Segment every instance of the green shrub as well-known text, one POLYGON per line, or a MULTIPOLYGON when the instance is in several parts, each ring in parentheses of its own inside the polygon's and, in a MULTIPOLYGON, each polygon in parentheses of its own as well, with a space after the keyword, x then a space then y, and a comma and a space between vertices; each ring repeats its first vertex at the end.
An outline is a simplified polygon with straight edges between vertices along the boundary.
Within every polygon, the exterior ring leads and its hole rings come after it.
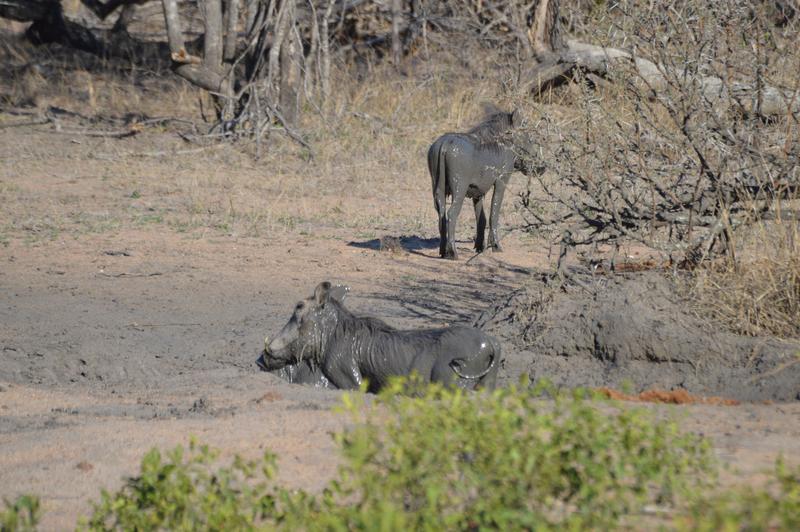
MULTIPOLYGON (((706 531, 761 530, 800 530, 800 467, 791 472, 779 461, 772 484, 761 489, 710 490, 715 474, 706 440, 680 432, 674 422, 657 419, 646 409, 623 408, 608 401, 588 401, 585 392, 566 394, 549 392, 553 400, 541 400, 541 389, 521 387, 476 394, 398 381, 368 405, 363 394, 344 395, 344 409, 355 423, 336 437, 344 460, 336 478, 319 494, 287 490, 275 484, 275 456, 267 452, 259 462, 235 458, 230 466, 218 467, 218 453, 191 441, 188 453, 179 447, 162 456, 156 449, 145 454, 140 474, 115 493, 103 492, 92 516, 81 523, 81 528, 96 530, 466 530, 489 529, 517 530, 653 528, 706 531)), ((39 516, 39 500, 25 495, 0 512, 1 531, 34 530, 39 516)))
POLYGON ((103 492, 91 518, 83 525, 92 530, 120 529, 125 530, 248 530, 273 512, 275 502, 268 484, 275 472, 275 456, 269 453, 265 454, 261 462, 247 461, 237 457, 230 468, 223 467, 212 471, 213 462, 217 459, 217 453, 192 441, 187 455, 181 447, 175 447, 164 460, 157 449, 150 450, 142 460, 140 476, 132 479, 116 493, 103 492))
POLYGON ((0 532, 25 531, 30 531, 35 530, 39 520, 40 512, 40 502, 38 497, 30 495, 21 495, 13 502, 4 499, 4 510, 0 511, 0 532))
POLYGON ((782 461, 778 461, 771 484, 764 488, 754 489, 749 487, 730 490, 714 496, 701 498, 694 503, 689 512, 689 516, 681 520, 680 528, 704 532, 751 530, 752 531, 771 530, 800 531, 800 466, 793 471, 788 470, 782 461))
POLYGON ((157 450, 150 451, 143 460, 141 475, 115 494, 104 493, 88 525, 90 529, 224 529, 280 528, 292 530, 504 529, 597 528, 618 525, 625 516, 638 513, 646 503, 666 504, 712 477, 707 443, 697 437, 680 433, 674 423, 656 421, 644 410, 618 409, 608 404, 588 403, 580 393, 568 396, 555 394, 553 401, 542 401, 539 390, 511 388, 481 395, 435 387, 415 387, 418 397, 403 396, 409 385, 398 382, 367 407, 362 394, 346 395, 343 403, 356 424, 336 437, 345 459, 338 476, 320 495, 289 491, 273 486, 274 456, 266 455, 261 465, 236 459, 232 467, 210 471, 215 455, 205 447, 192 446, 187 456, 178 447, 163 462, 157 450))
MULTIPOLYGON (((414 529, 449 529, 496 528, 500 529, 603 528, 615 525, 626 515, 638 513, 648 503, 666 504, 711 480, 712 470, 708 444, 698 437, 680 433, 674 422, 656 421, 645 409, 622 409, 587 401, 581 391, 570 395, 553 394, 554 401, 541 401, 540 390, 528 388, 499 390, 489 394, 470 394, 430 386, 420 398, 399 395, 400 383, 379 397, 360 424, 336 436, 346 460, 336 487, 343 499, 354 501, 344 517, 350 527, 386 519, 391 524, 414 529)), ((345 400, 354 416, 359 416, 364 407, 352 398, 345 400)))

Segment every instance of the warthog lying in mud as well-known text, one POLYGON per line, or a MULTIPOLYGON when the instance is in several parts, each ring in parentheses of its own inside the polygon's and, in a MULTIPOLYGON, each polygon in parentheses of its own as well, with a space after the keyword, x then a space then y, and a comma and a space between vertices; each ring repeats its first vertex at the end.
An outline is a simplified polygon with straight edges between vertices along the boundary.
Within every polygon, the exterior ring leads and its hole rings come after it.
POLYGON ((321 386, 321 379, 326 379, 333 387, 341 389, 357 389, 366 378, 370 392, 377 392, 394 376, 406 376, 416 372, 424 382, 435 382, 472 390, 478 387, 494 388, 500 364, 501 349, 496 339, 476 328, 464 326, 419 330, 398 330, 375 318, 355 316, 344 307, 342 301, 348 288, 324 282, 317 286, 312 296, 298 302, 290 319, 275 339, 265 345, 264 351, 257 362, 260 367, 273 372, 289 367, 287 374, 292 382, 304 382, 321 386))
POLYGON ((310 385, 321 388, 336 389, 325 376, 319 367, 313 367, 309 361, 303 361, 293 364, 287 364, 283 361, 279 361, 265 357, 263 353, 256 361, 260 368, 285 380, 292 383, 310 385))

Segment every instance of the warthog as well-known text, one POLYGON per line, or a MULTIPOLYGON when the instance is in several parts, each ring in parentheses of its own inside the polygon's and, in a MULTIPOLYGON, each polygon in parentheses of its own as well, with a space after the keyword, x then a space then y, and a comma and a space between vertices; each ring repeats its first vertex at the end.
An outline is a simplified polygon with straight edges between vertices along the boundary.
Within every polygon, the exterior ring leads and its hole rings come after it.
POLYGON ((473 200, 477 228, 475 240, 475 251, 483 252, 486 221, 483 200, 489 189, 493 188, 489 226, 489 246, 494 251, 502 251, 498 231, 499 216, 504 193, 512 173, 517 170, 527 175, 543 170, 534 166, 527 156, 532 146, 532 142, 529 136, 518 130, 521 120, 521 113, 517 110, 512 113, 496 112, 466 133, 447 133, 438 138, 428 150, 428 166, 432 180, 432 188, 435 208, 438 214, 440 238, 440 256, 456 260, 455 233, 456 223, 465 197, 473 200), (451 196, 450 207, 446 208, 446 196, 451 196))
POLYGON ((501 349, 496 339, 476 328, 461 326, 421 330, 398 330, 375 318, 355 316, 344 307, 342 298, 347 289, 324 282, 317 286, 312 296, 298 302, 291 317, 275 339, 267 343, 258 364, 263 368, 273 370, 290 365, 308 364, 312 372, 317 368, 332 385, 340 389, 358 389, 366 378, 370 392, 377 392, 394 376, 406 376, 415 371, 424 382, 436 382, 472 390, 479 386, 494 388, 500 363, 501 349))
POLYGON ((312 366, 310 362, 304 361, 294 364, 287 364, 282 361, 272 360, 262 354, 257 360, 257 365, 263 370, 273 374, 291 383, 310 385, 321 388, 335 388, 325 376, 319 367, 312 366))

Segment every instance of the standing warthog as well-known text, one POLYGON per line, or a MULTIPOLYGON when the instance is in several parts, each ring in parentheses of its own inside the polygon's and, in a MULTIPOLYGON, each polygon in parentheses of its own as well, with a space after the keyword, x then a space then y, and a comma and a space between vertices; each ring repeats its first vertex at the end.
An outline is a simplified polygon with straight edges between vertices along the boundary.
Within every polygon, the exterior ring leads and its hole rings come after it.
POLYGON ((456 224, 464 199, 471 198, 474 206, 477 228, 475 242, 475 251, 483 252, 486 221, 483 200, 489 189, 493 188, 489 226, 489 245, 493 251, 502 251, 498 231, 499 216, 504 193, 512 173, 517 170, 527 175, 543 170, 534 166, 528 158, 519 154, 528 154, 533 142, 528 135, 516 130, 521 122, 521 113, 517 109, 513 113, 497 112, 466 133, 447 133, 438 138, 430 147, 428 153, 428 167, 431 175, 434 204, 439 220, 440 244, 440 256, 456 260, 455 232, 456 224), (450 207, 446 208, 446 196, 451 196, 450 207))
POLYGON ((394 376, 408 376, 414 371, 426 382, 437 382, 472 390, 479 386, 494 388, 500 363, 501 349, 496 339, 476 328, 461 326, 421 330, 398 330, 375 318, 355 316, 343 306, 342 298, 347 288, 324 282, 317 286, 312 296, 298 302, 291 317, 276 338, 267 344, 259 362, 262 367, 272 370, 289 365, 308 363, 310 368, 317 368, 332 385, 340 389, 358 389, 365 378, 369 384, 369 391, 377 392, 394 376))

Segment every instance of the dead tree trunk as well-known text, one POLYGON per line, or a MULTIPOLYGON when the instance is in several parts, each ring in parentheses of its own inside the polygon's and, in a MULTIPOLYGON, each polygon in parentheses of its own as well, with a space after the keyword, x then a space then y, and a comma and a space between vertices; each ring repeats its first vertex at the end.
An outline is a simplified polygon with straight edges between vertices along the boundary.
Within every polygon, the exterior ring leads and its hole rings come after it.
POLYGON ((303 60, 302 45, 296 25, 292 21, 287 37, 281 47, 280 68, 280 87, 279 91, 280 99, 279 107, 287 123, 292 126, 296 125, 299 117, 299 107, 301 91, 302 75, 301 67, 303 60))
POLYGON ((100 56, 107 54, 107 50, 102 40, 98 39, 90 30, 78 24, 65 19, 60 1, 56 0, 3 0, 0 4, 0 17, 23 22, 33 22, 26 32, 28 39, 35 44, 57 43, 100 56))
POLYGON ((399 66, 402 52, 402 46, 400 33, 402 10, 402 0, 392 0, 391 9, 392 32, 391 37, 392 59, 396 69, 399 66))
POLYGON ((329 0, 320 25, 320 54, 321 58, 320 73, 320 81, 322 96, 322 112, 327 115, 330 110, 330 98, 331 94, 330 85, 330 22, 335 0, 329 0))
MULTIPOLYGON (((206 20, 206 32, 204 36, 204 51, 207 55, 210 49, 212 55, 203 59, 189 54, 186 50, 181 21, 179 16, 177 0, 162 0, 173 69, 176 73, 193 84, 208 91, 225 96, 230 96, 223 74, 212 62, 216 60, 214 48, 216 42, 222 43, 221 25, 206 20)), ((213 20, 216 15, 221 22, 221 12, 217 15, 214 8, 219 6, 219 0, 206 2, 206 17, 210 13, 213 20)))
POLYGON ((108 0, 104 3, 99 0, 81 0, 82 4, 96 15, 99 19, 104 20, 119 7, 123 7, 119 18, 115 24, 115 28, 120 29, 126 28, 131 18, 136 6, 144 3, 148 0, 108 0))
POLYGON ((564 43, 559 21, 559 0, 535 0, 531 9, 532 15, 528 32, 528 36, 532 50, 541 63, 549 59, 556 59, 558 55, 564 48, 564 43))

